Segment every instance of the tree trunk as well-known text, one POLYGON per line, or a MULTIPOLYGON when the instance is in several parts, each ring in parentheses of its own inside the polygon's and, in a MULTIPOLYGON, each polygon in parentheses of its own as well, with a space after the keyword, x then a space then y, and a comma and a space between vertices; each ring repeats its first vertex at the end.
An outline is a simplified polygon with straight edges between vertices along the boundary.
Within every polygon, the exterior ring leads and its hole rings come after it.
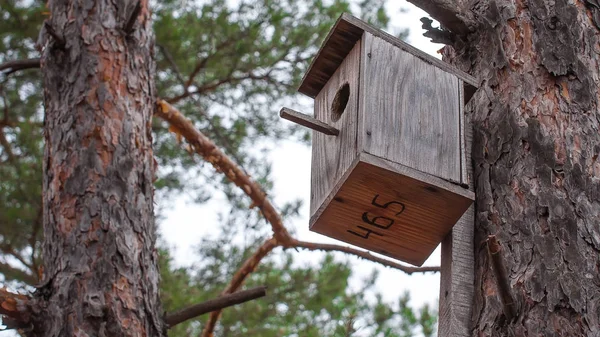
POLYGON ((456 45, 454 51, 446 48, 444 57, 480 79, 481 85, 470 106, 474 132, 472 153, 476 183, 475 292, 473 315, 473 336, 600 336, 600 113, 598 105, 600 79, 599 44, 600 11, 596 1, 568 2, 564 0, 480 0, 470 8, 478 22, 466 43, 456 45), (502 247, 509 287, 516 302, 516 315, 513 321, 506 319, 498 294, 498 287, 487 252, 486 241, 488 235, 496 235, 502 247))
POLYGON ((165 336, 158 293, 158 273, 153 210, 153 156, 150 124, 155 102, 153 47, 154 43, 148 1, 70 0, 51 0, 49 4, 50 16, 41 34, 42 62, 45 101, 44 214, 44 282, 37 292, 34 308, 37 312, 34 333, 38 336, 165 336))

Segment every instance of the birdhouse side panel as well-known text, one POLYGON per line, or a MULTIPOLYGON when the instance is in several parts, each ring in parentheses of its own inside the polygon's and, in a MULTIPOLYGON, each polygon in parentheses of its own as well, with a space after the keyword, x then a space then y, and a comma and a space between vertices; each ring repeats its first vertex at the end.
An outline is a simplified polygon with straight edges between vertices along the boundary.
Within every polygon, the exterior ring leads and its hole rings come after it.
MULTIPOLYGON (((453 228, 452 232, 445 238, 441 245, 441 271, 440 286, 438 336, 451 336, 462 337, 471 336, 470 327, 474 294, 475 274, 474 265, 475 239, 475 216, 474 205, 471 205, 453 228)), ((464 143, 464 152, 463 169, 464 179, 463 183, 468 185, 470 191, 474 192, 473 177, 473 167, 471 163, 471 154, 473 126, 471 122, 471 115, 464 114, 464 108, 461 112, 462 122, 462 139, 464 143)), ((464 107, 464 99, 460 106, 464 107)), ((461 99, 465 96, 461 95, 461 99)))
POLYGON ((316 211, 357 156, 357 149, 356 145, 357 129, 359 72, 361 44, 359 40, 354 47, 316 97, 314 102, 315 118, 340 130, 338 136, 328 136, 318 132, 313 132, 312 137, 311 193, 310 215, 316 211))
POLYGON ((363 37, 363 50, 361 66, 361 97, 359 117, 359 146, 363 151, 444 179, 457 182, 461 182, 461 154, 459 104, 459 79, 454 75, 430 64, 404 50, 400 49, 378 37, 366 33, 363 37))

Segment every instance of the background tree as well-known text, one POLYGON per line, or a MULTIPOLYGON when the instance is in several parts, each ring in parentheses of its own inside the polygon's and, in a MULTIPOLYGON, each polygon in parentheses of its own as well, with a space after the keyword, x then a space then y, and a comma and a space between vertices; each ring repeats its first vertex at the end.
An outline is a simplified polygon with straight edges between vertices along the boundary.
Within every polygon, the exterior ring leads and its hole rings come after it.
MULTIPOLYGON (((157 86, 159 94, 186 114, 202 132, 208 135, 238 163, 249 170, 265 190, 269 189, 269 167, 258 157, 263 155, 251 145, 258 140, 278 138, 293 133, 305 140, 308 134, 283 129, 276 121, 277 102, 293 94, 295 86, 318 45, 340 13, 351 9, 348 3, 340 1, 325 6, 319 0, 308 6, 291 1, 242 2, 234 9, 221 0, 207 3, 167 1, 156 5, 154 16, 157 39, 157 86)), ((0 264, 0 273, 15 286, 37 284, 41 263, 41 190, 42 126, 44 118, 40 92, 40 73, 26 69, 37 67, 35 44, 43 22, 48 15, 43 4, 4 0, 0 11, 3 17, 0 50, 0 102, 3 113, 0 131, 0 173, 2 177, 0 192, 0 250, 4 257, 0 264)), ((378 294, 373 302, 348 289, 349 265, 328 258, 322 262, 327 268, 318 271, 311 267, 293 267, 292 256, 286 252, 284 262, 268 261, 248 281, 262 280, 276 289, 282 289, 280 297, 271 298, 272 303, 256 308, 261 302, 245 305, 261 315, 240 320, 239 309, 226 314, 217 328, 230 334, 253 332, 250 328, 263 327, 262 318, 282 313, 282 306, 286 306, 285 315, 254 332, 259 334, 300 331, 312 334, 351 334, 356 327, 363 327, 362 332, 377 335, 395 336, 394 327, 401 325, 403 335, 410 335, 418 324, 426 336, 430 336, 435 320, 426 306, 418 316, 407 305, 408 297, 403 297, 396 306, 384 303, 378 294), (316 289, 331 288, 331 297, 315 296, 316 289), (293 291, 281 279, 295 279, 293 291)), ((161 123, 154 123, 155 155, 159 165, 157 185, 162 201, 166 201, 175 191, 193 192, 195 200, 204 201, 218 190, 224 190, 231 206, 226 223, 242 222, 258 237, 265 236, 270 228, 260 225, 260 216, 255 212, 247 219, 248 203, 236 188, 209 168, 198 168, 198 162, 184 150, 161 123)), ((199 259, 213 262, 191 270, 173 267, 168 261, 168 252, 163 252, 163 295, 167 309, 175 309, 185 304, 213 297, 257 246, 231 247, 228 255, 206 243, 211 249, 202 250, 199 259), (210 268, 223 271, 216 280, 207 276, 210 268), (180 298, 181 286, 198 295, 180 298)), ((380 1, 363 1, 359 7, 363 16, 379 26, 388 23, 380 1)), ((171 334, 187 335, 200 328, 192 321, 173 330, 171 334)), ((296 214, 299 203, 284 206, 282 214, 296 214)), ((373 287, 373 279, 365 284, 365 290, 373 287)))

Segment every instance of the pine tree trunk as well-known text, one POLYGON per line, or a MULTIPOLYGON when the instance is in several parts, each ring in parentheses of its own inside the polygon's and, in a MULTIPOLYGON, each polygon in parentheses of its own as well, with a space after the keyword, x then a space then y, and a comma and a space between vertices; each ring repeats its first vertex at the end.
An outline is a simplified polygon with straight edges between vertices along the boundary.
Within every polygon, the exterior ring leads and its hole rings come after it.
POLYGON ((474 131, 472 154, 476 183, 475 290, 473 316, 474 336, 600 336, 600 111, 598 107, 600 83, 599 40, 600 14, 597 1, 569 2, 562 0, 481 0, 471 8, 480 23, 469 36, 469 41, 451 51, 446 49, 446 58, 480 79, 481 85, 470 106, 474 131), (495 235, 501 243, 510 287, 516 302, 517 315, 513 321, 507 320, 498 296, 498 286, 490 265, 485 243, 488 235, 495 235))
POLYGON ((155 250, 155 226, 153 212, 153 156, 150 124, 155 100, 153 47, 154 43, 148 1, 71 0, 51 0, 49 4, 50 16, 42 33, 42 69, 44 80, 45 109, 44 208, 44 284, 36 293, 37 310, 35 336, 165 336, 159 301, 157 257, 155 250))

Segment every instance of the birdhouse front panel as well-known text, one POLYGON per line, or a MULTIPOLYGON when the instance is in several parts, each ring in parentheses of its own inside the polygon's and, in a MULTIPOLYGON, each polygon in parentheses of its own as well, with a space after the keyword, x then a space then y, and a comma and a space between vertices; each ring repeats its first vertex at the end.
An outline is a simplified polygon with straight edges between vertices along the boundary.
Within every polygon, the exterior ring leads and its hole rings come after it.
POLYGON ((357 156, 357 124, 358 106, 359 68, 361 45, 359 40, 316 97, 314 102, 315 116, 318 120, 335 127, 339 130, 339 136, 332 137, 313 131, 312 145, 311 186, 311 214, 320 206, 343 174, 347 171, 353 161, 357 156))
POLYGON ((459 140, 460 130, 459 79, 453 74, 438 68, 378 37, 365 33, 362 39, 363 48, 361 68, 361 95, 359 117, 363 124, 359 131, 363 151, 444 179, 461 182, 461 144, 459 140))
POLYGON ((463 105, 474 92, 476 81, 470 76, 349 15, 343 15, 328 36, 304 78, 299 91, 315 99, 314 117, 282 109, 282 115, 313 129, 312 147, 310 230, 416 265, 421 265, 473 202, 474 194, 463 186, 467 183, 463 133, 463 105))

